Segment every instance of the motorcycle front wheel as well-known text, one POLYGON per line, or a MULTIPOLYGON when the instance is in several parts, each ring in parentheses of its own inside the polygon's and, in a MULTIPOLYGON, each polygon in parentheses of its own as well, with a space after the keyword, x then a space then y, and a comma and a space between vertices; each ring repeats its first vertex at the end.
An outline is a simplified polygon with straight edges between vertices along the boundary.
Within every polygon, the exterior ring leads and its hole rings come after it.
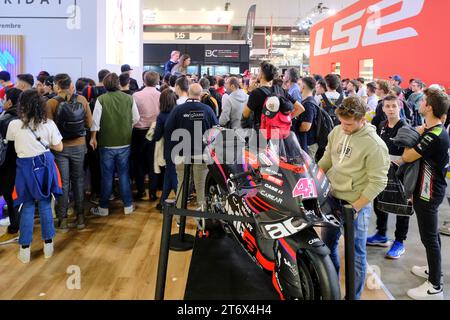
POLYGON ((303 296, 298 297, 294 296, 285 296, 285 299, 290 300, 340 300, 341 298, 339 280, 336 270, 329 256, 322 256, 310 251, 306 250, 297 254, 297 260, 300 282, 300 288, 296 288, 301 291, 303 296))

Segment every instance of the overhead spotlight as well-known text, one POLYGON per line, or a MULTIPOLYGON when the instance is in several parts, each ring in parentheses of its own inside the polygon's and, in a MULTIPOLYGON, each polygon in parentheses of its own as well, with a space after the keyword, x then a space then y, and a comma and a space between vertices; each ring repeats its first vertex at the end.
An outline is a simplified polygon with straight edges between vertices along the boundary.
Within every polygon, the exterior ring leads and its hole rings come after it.
POLYGON ((337 15, 335 14, 337 13, 335 9, 331 9, 328 11, 328 15, 331 16, 337 15))

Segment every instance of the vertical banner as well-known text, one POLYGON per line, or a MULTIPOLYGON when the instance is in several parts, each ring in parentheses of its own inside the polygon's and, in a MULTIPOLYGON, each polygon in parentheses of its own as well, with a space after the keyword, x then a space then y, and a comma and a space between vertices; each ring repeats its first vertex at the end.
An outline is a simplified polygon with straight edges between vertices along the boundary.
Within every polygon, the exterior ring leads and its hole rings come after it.
POLYGON ((140 0, 107 0, 106 11, 106 63, 112 65, 117 65, 128 64, 132 66, 140 66, 141 41, 142 27, 140 18, 142 14, 140 4, 140 0))
POLYGON ((245 35, 246 44, 248 44, 251 50, 253 47, 253 42, 255 25, 256 17, 256 5, 252 5, 249 10, 247 18, 246 30, 245 35))
POLYGON ((23 36, 9 35, 0 35, 0 71, 8 71, 11 75, 11 79, 15 79, 17 75, 22 73, 23 57, 23 36))

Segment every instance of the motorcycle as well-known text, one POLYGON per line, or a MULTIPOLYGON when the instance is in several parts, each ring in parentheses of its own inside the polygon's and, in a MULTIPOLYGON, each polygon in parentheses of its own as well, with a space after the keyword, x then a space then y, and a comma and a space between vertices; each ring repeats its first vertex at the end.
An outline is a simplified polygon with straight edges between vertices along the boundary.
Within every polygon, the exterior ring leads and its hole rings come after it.
POLYGON ((321 212, 331 187, 324 173, 301 148, 294 133, 280 144, 269 141, 264 148, 250 148, 246 138, 237 131, 220 128, 213 128, 204 139, 209 172, 206 181, 207 211, 212 213, 253 218, 254 223, 232 222, 219 221, 226 233, 233 237, 259 266, 271 276, 273 285, 282 300, 341 300, 337 271, 330 258, 330 251, 317 234, 314 227, 340 227, 340 222, 335 216, 321 212), (235 149, 237 144, 244 147, 235 149))

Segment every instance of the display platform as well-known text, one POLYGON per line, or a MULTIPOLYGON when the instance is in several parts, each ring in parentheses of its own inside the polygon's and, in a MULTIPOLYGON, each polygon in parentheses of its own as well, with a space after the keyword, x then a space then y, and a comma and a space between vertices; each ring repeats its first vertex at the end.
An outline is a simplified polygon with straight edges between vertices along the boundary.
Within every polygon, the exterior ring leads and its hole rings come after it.
POLYGON ((185 300, 279 300, 279 296, 276 291, 272 286, 271 277, 256 265, 246 253, 240 248, 238 243, 225 234, 224 230, 218 229, 211 233, 211 237, 206 239, 196 237, 185 293, 185 300))

